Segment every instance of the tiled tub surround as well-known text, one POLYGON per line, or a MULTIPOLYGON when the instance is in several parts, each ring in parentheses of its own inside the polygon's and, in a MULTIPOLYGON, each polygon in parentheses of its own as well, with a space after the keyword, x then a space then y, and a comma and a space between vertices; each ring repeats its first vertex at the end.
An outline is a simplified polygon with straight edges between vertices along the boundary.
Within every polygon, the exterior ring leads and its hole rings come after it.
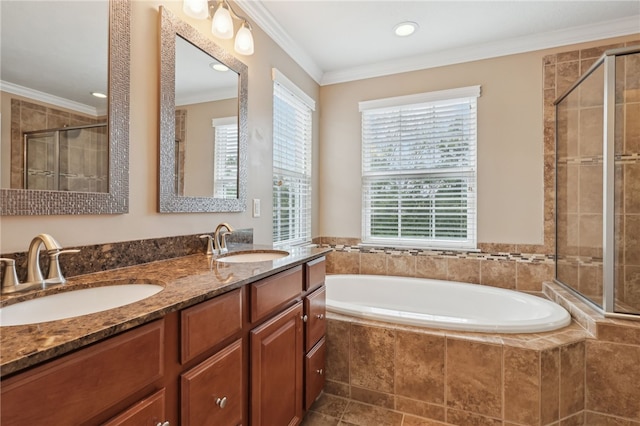
POLYGON ((327 273, 398 275, 462 281, 532 292, 558 301, 570 311, 574 320, 571 326, 554 332, 518 335, 453 332, 394 325, 329 314, 327 338, 327 399, 318 402, 316 411, 308 415, 307 425, 330 424, 338 418, 349 423, 360 424, 348 408, 368 406, 373 414, 387 409, 385 424, 403 424, 504 425, 571 425, 604 426, 611 425, 640 426, 640 399, 637 395, 640 378, 640 322, 606 319, 559 285, 545 282, 552 279, 554 271, 553 256, 508 252, 516 246, 484 245, 485 249, 499 249, 494 252, 450 252, 362 248, 352 239, 324 239, 317 241, 334 250, 327 254, 327 273), (344 409, 339 416, 333 411, 336 404, 344 409))
MULTIPOLYGON (((554 256, 528 252, 515 252, 519 247, 512 245, 486 245, 479 251, 442 251, 414 249, 375 248, 358 245, 358 241, 354 239, 328 238, 324 237, 315 240, 320 246, 333 249, 327 256, 327 272, 337 274, 361 274, 403 276, 465 282, 475 284, 480 284, 509 289, 538 292, 542 291, 542 282, 551 280, 554 275, 554 256)), ((530 249, 532 246, 524 246, 523 249, 530 249)))
MULTIPOLYGON (((270 275, 303 263, 324 254, 324 249, 295 247, 290 249, 290 256, 273 261, 253 263, 225 263, 217 262, 203 253, 79 276, 70 278, 67 284, 44 291, 33 291, 22 294, 0 296, 0 306, 46 294, 63 291, 73 288, 84 288, 98 285, 144 283, 163 285, 164 289, 155 295, 141 301, 106 311, 74 318, 31 325, 2 327, 0 331, 0 375, 3 377, 51 359, 145 323, 161 318, 169 313, 209 299, 270 275)), ((238 249, 264 249, 269 247, 238 245, 238 249)))
POLYGON ((553 332, 526 334, 493 334, 460 332, 396 325, 329 313, 327 335, 327 381, 325 398, 317 402, 305 424, 309 426, 335 424, 341 419, 349 424, 367 424, 367 415, 385 413, 385 421, 377 424, 458 425, 577 425, 598 426, 615 425, 640 426, 640 399, 637 395, 640 378, 640 322, 604 319, 560 286, 545 282, 545 293, 561 301, 578 318, 570 326, 553 332), (349 409, 370 406, 369 413, 356 416, 349 409))

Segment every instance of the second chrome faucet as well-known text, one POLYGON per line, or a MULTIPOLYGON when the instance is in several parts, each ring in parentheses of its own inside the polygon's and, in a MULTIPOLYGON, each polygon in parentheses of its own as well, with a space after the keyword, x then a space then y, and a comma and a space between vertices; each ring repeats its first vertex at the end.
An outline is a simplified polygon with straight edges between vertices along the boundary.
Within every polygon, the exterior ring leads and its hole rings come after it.
POLYGON ((234 231, 233 227, 227 223, 220 223, 216 228, 213 236, 206 234, 199 237, 208 239, 207 248, 207 255, 217 255, 222 254, 228 252, 226 241, 226 236, 230 234, 234 231))

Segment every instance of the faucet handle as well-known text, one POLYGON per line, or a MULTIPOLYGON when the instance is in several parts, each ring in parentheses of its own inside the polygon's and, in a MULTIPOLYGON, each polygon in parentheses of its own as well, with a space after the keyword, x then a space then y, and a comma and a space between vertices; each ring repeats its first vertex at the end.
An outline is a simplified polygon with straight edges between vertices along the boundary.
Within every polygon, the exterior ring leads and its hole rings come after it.
POLYGON ((77 249, 57 250, 55 249, 48 252, 50 258, 48 275, 46 280, 47 284, 63 284, 66 282, 66 278, 62 274, 60 267, 59 260, 59 255, 66 254, 77 253, 81 250, 77 249))
POLYGON ((212 255, 217 254, 217 250, 214 247, 214 238, 210 235, 206 234, 198 236, 201 239, 208 238, 207 246, 207 250, 206 254, 208 255, 212 255))
POLYGON ((12 292, 20 284, 17 275, 16 271, 15 260, 8 258, 0 258, 0 263, 4 263, 5 265, 4 275, 2 283, 2 292, 12 292))

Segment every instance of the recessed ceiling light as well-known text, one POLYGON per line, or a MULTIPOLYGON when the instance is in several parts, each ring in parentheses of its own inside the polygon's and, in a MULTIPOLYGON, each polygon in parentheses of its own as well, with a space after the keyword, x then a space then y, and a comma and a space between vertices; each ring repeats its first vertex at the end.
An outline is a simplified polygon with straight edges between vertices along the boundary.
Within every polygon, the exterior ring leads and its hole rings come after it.
POLYGON ((217 71, 224 72, 229 70, 229 68, 221 63, 213 62, 214 63, 210 63, 210 67, 215 70, 217 71))
POLYGON ((91 94, 92 95, 98 98, 107 98, 107 95, 103 93, 99 92, 90 92, 91 94))
POLYGON ((404 37, 408 36, 414 33, 418 28, 419 27, 417 23, 409 21, 408 21, 397 24, 394 28, 394 32, 397 36, 404 37))

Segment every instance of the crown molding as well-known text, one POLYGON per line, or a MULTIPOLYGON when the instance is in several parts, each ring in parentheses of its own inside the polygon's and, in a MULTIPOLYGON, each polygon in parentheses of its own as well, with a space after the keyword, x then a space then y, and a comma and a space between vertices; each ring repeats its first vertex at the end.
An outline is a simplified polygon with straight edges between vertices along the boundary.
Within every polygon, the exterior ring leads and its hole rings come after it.
POLYGON ((591 25, 578 26, 550 32, 502 40, 496 42, 447 50, 391 61, 369 64, 362 66, 327 72, 323 71, 307 52, 305 52, 281 26, 262 4, 264 0, 235 0, 238 4, 257 25, 268 35, 321 86, 394 74, 510 55, 633 34, 640 33, 640 14, 620 19, 607 21, 591 25))
POLYGON ((432 53, 388 62, 384 62, 324 73, 320 85, 327 85, 382 76, 474 61, 580 43, 640 33, 640 15, 600 23, 533 35, 502 40, 497 42, 465 47, 432 53))
POLYGON ((261 0, 236 0, 236 2, 251 19, 269 36, 299 65, 313 78, 319 84, 323 76, 323 71, 317 64, 293 39, 281 26, 263 5, 261 0))
POLYGON ((106 115, 106 109, 100 110, 92 106, 73 101, 43 92, 26 87, 18 85, 5 81, 0 81, 0 90, 9 93, 60 107, 96 117, 106 115))

